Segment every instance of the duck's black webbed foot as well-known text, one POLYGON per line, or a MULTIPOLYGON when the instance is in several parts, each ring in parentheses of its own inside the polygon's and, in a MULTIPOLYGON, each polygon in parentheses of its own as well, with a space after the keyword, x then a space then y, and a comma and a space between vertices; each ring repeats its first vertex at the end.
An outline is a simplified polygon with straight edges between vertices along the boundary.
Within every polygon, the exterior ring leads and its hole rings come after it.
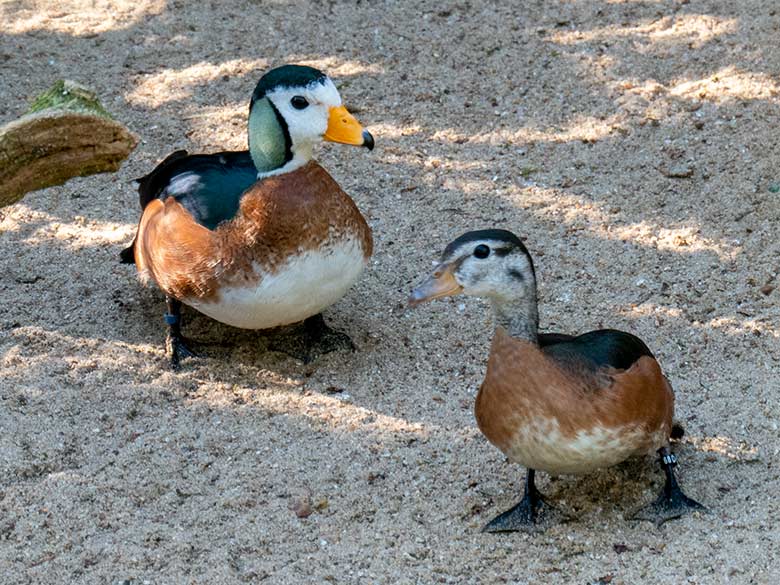
POLYGON ((338 350, 347 350, 354 351, 355 347, 348 335, 327 326, 321 313, 308 318, 291 332, 278 334, 270 342, 269 349, 282 352, 306 364, 310 363, 320 356, 338 350))
POLYGON ((181 332, 181 302, 171 297, 166 297, 166 303, 168 311, 165 315, 165 319, 168 329, 166 340, 166 349, 169 356, 172 369, 177 370, 180 368, 180 363, 181 359, 189 357, 198 357, 196 353, 187 346, 181 332))
POLYGON ((185 358, 195 358, 199 357, 197 353, 191 350, 185 343, 183 336, 171 334, 170 330, 166 339, 166 348, 167 352, 170 357, 170 362, 172 369, 177 370, 179 369, 181 360, 185 358))
POLYGON ((666 481, 662 493, 653 503, 641 509, 633 515, 633 519, 653 521, 658 526, 669 520, 678 518, 694 510, 707 511, 704 506, 684 494, 677 483, 673 470, 677 463, 677 458, 664 447, 658 450, 666 476, 666 481))
POLYGON ((526 530, 533 528, 536 524, 537 514, 540 509, 545 505, 541 500, 534 502, 525 495, 522 500, 515 506, 495 517, 483 527, 482 532, 494 533, 503 532, 512 532, 526 530))
POLYGON ((544 501, 540 493, 535 486, 535 470, 529 469, 527 473, 523 499, 517 505, 494 518, 483 528, 482 532, 509 532, 529 530, 537 526, 537 522, 539 518, 553 508, 550 504, 544 501))

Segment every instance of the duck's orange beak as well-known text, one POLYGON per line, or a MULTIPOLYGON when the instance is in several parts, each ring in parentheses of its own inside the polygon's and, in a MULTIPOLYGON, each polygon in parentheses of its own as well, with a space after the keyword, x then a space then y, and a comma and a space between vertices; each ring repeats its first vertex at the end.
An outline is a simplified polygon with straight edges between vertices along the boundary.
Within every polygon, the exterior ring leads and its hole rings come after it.
POLYGON ((372 135, 360 125, 360 124, 344 106, 330 107, 328 125, 326 131, 323 137, 324 140, 339 143, 366 147, 371 151, 374 147, 374 140, 372 135))
POLYGON ((413 307, 430 300, 447 296, 453 296, 459 294, 463 289, 461 285, 457 282, 453 273, 453 266, 449 264, 444 264, 438 266, 432 275, 426 280, 413 290, 408 299, 409 306, 413 307))

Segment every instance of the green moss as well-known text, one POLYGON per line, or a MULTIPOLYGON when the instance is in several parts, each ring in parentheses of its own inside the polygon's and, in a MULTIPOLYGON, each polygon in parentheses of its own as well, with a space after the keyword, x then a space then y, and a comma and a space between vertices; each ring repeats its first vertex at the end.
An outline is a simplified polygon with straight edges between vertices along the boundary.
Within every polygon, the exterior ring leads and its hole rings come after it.
POLYGON ((521 177, 526 178, 530 177, 532 174, 536 173, 539 169, 535 167, 531 166, 525 166, 523 167, 522 167, 519 173, 521 177))
POLYGON ((57 80, 52 87, 34 98, 27 113, 33 113, 50 109, 55 109, 86 113, 112 119, 109 113, 102 107, 94 93, 87 88, 70 80, 57 80))

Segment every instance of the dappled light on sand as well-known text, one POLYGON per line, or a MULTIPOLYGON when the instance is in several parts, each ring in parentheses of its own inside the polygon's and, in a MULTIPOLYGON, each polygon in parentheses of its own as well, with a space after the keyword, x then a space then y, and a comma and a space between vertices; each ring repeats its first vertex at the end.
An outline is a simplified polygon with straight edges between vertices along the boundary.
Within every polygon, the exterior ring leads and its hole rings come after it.
POLYGON ((758 462, 760 454, 758 448, 743 441, 738 441, 726 436, 697 437, 693 436, 686 438, 686 442, 692 444, 697 450, 708 453, 724 457, 730 460, 742 462, 758 462))
POLYGON ((24 240, 27 244, 34 244, 40 240, 53 237, 63 242, 73 249, 77 250, 102 244, 120 244, 132 238, 132 231, 126 224, 114 222, 105 222, 88 219, 82 216, 77 216, 72 224, 55 221, 40 229, 24 240))
MULTIPOLYGON (((353 398, 348 392, 340 390, 330 396, 325 394, 304 390, 297 382, 277 380, 278 386, 261 392, 254 388, 231 386, 230 393, 234 396, 242 396, 252 408, 282 416, 301 417, 308 420, 313 427, 331 432, 367 434, 386 439, 405 437, 414 437, 421 438, 429 436, 431 432, 438 431, 439 427, 429 423, 411 422, 402 418, 381 413, 353 403, 353 398)), ((226 400, 224 395, 218 396, 201 393, 196 399, 217 406, 232 408, 232 400, 226 400)))
POLYGON ((681 80, 673 84, 669 89, 669 94, 676 97, 710 101, 718 103, 728 100, 765 100, 780 95, 780 89, 774 78, 766 73, 742 71, 732 66, 720 70, 703 79, 681 80))
POLYGON ((0 20, 3 24, 4 32, 18 34, 38 30, 69 34, 75 36, 85 36, 130 27, 148 16, 162 14, 167 3, 165 0, 140 0, 136 1, 108 0, 64 0, 53 2, 42 0, 10 2, 0 2, 0 20))
POLYGON ((766 100, 780 95, 780 89, 774 79, 765 73, 740 70, 732 66, 720 70, 703 78, 677 78, 665 85, 654 80, 626 79, 612 84, 614 90, 626 94, 620 98, 621 105, 630 111, 637 108, 631 98, 644 98, 648 113, 653 111, 649 103, 665 96, 686 100, 693 107, 701 102, 710 102, 718 105, 737 100, 766 100))
MULTIPOLYGON (((692 324, 697 330, 713 331, 720 330, 730 336, 741 337, 749 335, 756 336, 766 335, 775 338, 780 338, 780 330, 774 322, 761 319, 746 318, 740 315, 730 315, 705 318, 701 320, 695 319, 692 324)), ((634 304, 619 311, 622 315, 635 320, 649 318, 654 318, 658 324, 668 320, 686 319, 686 311, 679 306, 644 301, 638 304, 634 304)), ((694 334, 694 329, 687 330, 690 335, 694 334)))
POLYGON ((5 124, 20 116, 32 98, 58 78, 74 79, 96 91, 108 110, 139 137, 139 145, 117 172, 72 179, 62 186, 35 191, 0 211, 0 584, 38 583, 202 583, 491 585, 505 583, 581 584, 778 583, 777 548, 780 375, 780 131, 779 0, 604 0, 389 2, 342 0, 0 0, 0 117, 5 124), (179 372, 168 367, 163 296, 139 283, 136 269, 117 260, 134 236, 140 212, 136 180, 177 149, 199 154, 246 149, 249 98, 262 73, 285 62, 313 66, 331 75, 347 107, 377 140, 372 153, 323 144, 314 156, 353 199, 373 231, 374 254, 356 286, 323 313, 327 325, 351 337, 356 349, 328 353, 307 364, 271 350, 273 333, 231 328, 184 307, 184 335, 200 357, 183 359, 179 372), (524 471, 487 442, 474 421, 475 398, 485 374, 494 325, 487 300, 457 297, 410 310, 406 299, 455 235, 481 228, 511 229, 537 260, 541 330, 573 334, 609 327, 630 332, 647 342, 676 393, 675 417, 687 432, 676 446, 684 491, 710 509, 656 528, 627 518, 658 495, 664 476, 651 458, 583 477, 539 475, 540 489, 569 519, 527 534, 485 536, 484 523, 520 498, 524 471))
POLYGON ((535 128, 519 115, 517 122, 522 126, 516 129, 504 128, 488 132, 471 134, 464 134, 453 128, 439 130, 432 135, 434 139, 458 143, 498 145, 511 142, 517 145, 538 142, 562 143, 574 141, 589 142, 594 142, 616 132, 622 132, 623 126, 617 116, 599 117, 574 114, 566 124, 549 128, 535 128))
POLYGON ((301 58, 295 60, 296 63, 316 68, 326 72, 333 79, 337 86, 343 87, 343 79, 350 77, 368 75, 366 76, 380 75, 385 72, 385 67, 377 63, 372 63, 353 60, 332 56, 323 56, 325 57, 315 59, 308 57, 301 58))
POLYGON ((680 14, 673 16, 666 16, 642 22, 633 26, 627 23, 623 26, 596 27, 588 29, 563 30, 552 35, 552 39, 559 44, 575 44, 583 42, 604 41, 617 38, 633 38, 644 44, 658 43, 662 45, 668 43, 687 43, 693 49, 720 36, 734 32, 738 26, 738 20, 734 18, 723 18, 707 14, 680 14))
MULTIPOLYGON (((20 222, 11 218, 0 225, 0 231, 18 231, 24 227, 28 233, 20 241, 31 246, 35 246, 52 239, 66 245, 74 250, 109 244, 118 244, 131 240, 135 226, 126 223, 103 221, 76 214, 70 222, 39 210, 30 209, 24 215, 26 221, 20 222), (40 226, 29 232, 29 225, 38 223, 40 226)), ((25 208, 24 204, 19 204, 20 208, 25 208)))
MULTIPOLYGON (((181 69, 169 68, 143 76, 133 91, 129 92, 126 97, 130 103, 156 108, 170 102, 183 100, 196 96, 205 85, 215 83, 226 84, 240 78, 245 87, 246 103, 242 104, 243 110, 248 107, 249 100, 256 83, 262 74, 271 64, 269 60, 261 58, 253 59, 240 58, 219 62, 202 61, 181 69)), ((328 72, 337 85, 345 83, 339 78, 381 72, 378 66, 366 65, 353 61, 334 58, 326 58, 316 60, 299 60, 299 64, 311 66, 328 72)))
MULTIPOLYGON (((144 76, 133 91, 126 96, 130 103, 155 108, 169 102, 182 100, 197 94, 199 88, 216 81, 224 83, 237 76, 244 77, 253 72, 260 73, 268 64, 267 59, 232 59, 221 63, 200 62, 182 69, 168 68, 144 76)), ((256 80, 247 80, 247 104, 256 80)))
MULTIPOLYGON (((633 222, 628 213, 613 213, 607 204, 585 197, 567 194, 540 186, 528 185, 521 194, 512 194, 510 199, 529 209, 537 217, 558 223, 563 222, 571 226, 576 231, 584 230, 592 232, 594 237, 624 242, 629 241, 646 247, 688 255, 703 252, 714 253, 722 261, 733 260, 740 248, 738 244, 725 238, 715 240, 702 235, 699 227, 690 221, 678 226, 665 226, 654 220, 647 219, 633 222)), ((485 181, 481 188, 489 187, 490 182, 485 181)))
POLYGON ((764 335, 764 334, 776 339, 780 337, 780 329, 778 329, 777 320, 769 321, 749 318, 732 316, 728 317, 721 317, 713 319, 708 323, 713 329, 720 329, 730 335, 764 335))

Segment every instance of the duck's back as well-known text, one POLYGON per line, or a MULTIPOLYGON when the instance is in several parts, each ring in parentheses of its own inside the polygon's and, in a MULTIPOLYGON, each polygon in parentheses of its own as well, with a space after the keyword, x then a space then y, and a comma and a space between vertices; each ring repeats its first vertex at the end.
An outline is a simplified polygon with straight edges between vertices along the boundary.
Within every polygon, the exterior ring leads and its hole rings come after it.
POLYGON ((609 331, 595 332, 574 338, 566 336, 549 340, 543 347, 513 338, 498 327, 493 341, 486 376, 478 395, 475 408, 478 425, 487 438, 510 458, 530 468, 557 473, 581 473, 615 464, 633 455, 651 451, 666 444, 671 430, 673 407, 672 391, 657 362, 641 341, 626 333, 609 331))
MULTIPOLYGON (((212 230, 222 222, 232 219, 238 211, 241 196, 257 179, 257 170, 248 151, 229 151, 210 154, 189 155, 184 149, 172 153, 156 166, 153 171, 137 180, 140 206, 144 212, 152 201, 173 198, 179 202, 196 222, 212 230)), ((120 253, 121 263, 135 263, 135 250, 136 238, 131 245, 120 253)))
POLYGON ((150 201, 158 198, 163 200, 172 197, 179 201, 196 221, 209 229, 213 229, 222 222, 232 219, 238 211, 242 194, 257 181, 257 170, 248 151, 229 151, 210 154, 202 154, 190 155, 184 150, 172 153, 149 174, 138 180, 141 207, 145 208, 150 201))

